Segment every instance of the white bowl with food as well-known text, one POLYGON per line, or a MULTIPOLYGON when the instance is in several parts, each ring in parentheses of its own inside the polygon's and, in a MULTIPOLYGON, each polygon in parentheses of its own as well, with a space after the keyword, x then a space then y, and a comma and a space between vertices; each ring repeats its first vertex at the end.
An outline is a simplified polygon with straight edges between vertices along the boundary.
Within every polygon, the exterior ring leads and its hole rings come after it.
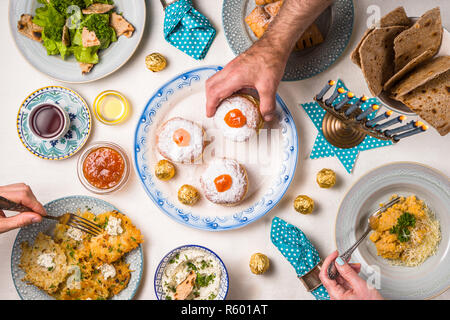
POLYGON ((225 300, 228 292, 229 282, 228 273, 224 263, 216 253, 202 246, 196 245, 185 245, 174 249, 164 256, 157 268, 154 280, 155 293, 158 300, 225 300))

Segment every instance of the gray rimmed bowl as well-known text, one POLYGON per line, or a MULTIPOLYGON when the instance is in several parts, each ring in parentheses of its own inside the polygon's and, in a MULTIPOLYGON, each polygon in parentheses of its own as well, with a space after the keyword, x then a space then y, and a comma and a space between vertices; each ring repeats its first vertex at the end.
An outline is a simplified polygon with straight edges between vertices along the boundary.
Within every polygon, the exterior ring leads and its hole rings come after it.
POLYGON ((410 162, 395 162, 375 169, 360 178, 350 189, 343 200, 339 209, 336 220, 336 241, 337 249, 342 253, 350 247, 363 232, 367 225, 367 217, 379 207, 379 203, 385 202, 393 194, 405 196, 413 194, 425 202, 440 222, 442 238, 438 247, 436 254, 428 258, 422 265, 415 267, 394 266, 382 258, 378 256, 374 245, 367 237, 352 256, 352 261, 361 263, 362 267, 360 275, 365 279, 378 286, 383 297, 390 299, 426 299, 434 297, 446 291, 450 285, 450 241, 449 237, 450 225, 450 180, 443 174, 422 164, 410 162))

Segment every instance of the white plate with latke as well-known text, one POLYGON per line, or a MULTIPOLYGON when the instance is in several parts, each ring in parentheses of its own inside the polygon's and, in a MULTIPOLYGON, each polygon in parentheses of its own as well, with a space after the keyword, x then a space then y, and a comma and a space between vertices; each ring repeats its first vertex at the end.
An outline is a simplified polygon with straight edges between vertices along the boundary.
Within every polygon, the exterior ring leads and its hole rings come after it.
POLYGON ((146 7, 145 0, 114 0, 117 12, 122 13, 125 18, 134 26, 135 30, 131 38, 123 36, 118 37, 118 41, 112 43, 107 49, 99 50, 99 63, 95 65, 89 73, 84 75, 82 74, 78 63, 73 55, 63 60, 59 55, 51 56, 47 55, 47 50, 41 43, 28 38, 17 31, 17 24, 22 14, 30 14, 34 16, 36 8, 42 6, 37 0, 10 0, 9 5, 9 23, 11 34, 18 49, 26 60, 37 70, 56 80, 69 83, 84 83, 94 81, 107 76, 117 70, 129 60, 137 48, 142 38, 144 30, 146 18, 146 7))

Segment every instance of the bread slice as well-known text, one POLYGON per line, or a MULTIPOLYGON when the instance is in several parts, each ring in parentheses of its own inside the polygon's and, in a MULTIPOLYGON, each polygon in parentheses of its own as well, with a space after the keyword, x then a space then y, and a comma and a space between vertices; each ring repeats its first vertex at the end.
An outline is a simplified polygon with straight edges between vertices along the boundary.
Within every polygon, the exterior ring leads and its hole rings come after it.
POLYGON ((412 72, 403 80, 399 83, 392 89, 392 93, 395 99, 406 94, 429 81, 450 70, 450 56, 440 56, 423 64, 412 72))
POLYGON ((398 99, 406 105, 432 126, 443 136, 447 134, 450 130, 450 70, 418 87, 398 99))
POLYGON ((403 26, 392 26, 394 27, 376 28, 370 33, 363 42, 359 50, 362 71, 370 91, 374 96, 378 96, 382 92, 383 86, 392 76, 394 73, 394 68, 393 64, 394 56, 393 46, 395 37, 407 28, 403 26))
POLYGON ((438 7, 424 13, 414 25, 398 35, 394 42, 395 60, 395 70, 396 72, 400 70, 404 67, 412 60, 428 50, 432 51, 433 55, 437 53, 441 45, 443 30, 441 20, 440 10, 438 7))

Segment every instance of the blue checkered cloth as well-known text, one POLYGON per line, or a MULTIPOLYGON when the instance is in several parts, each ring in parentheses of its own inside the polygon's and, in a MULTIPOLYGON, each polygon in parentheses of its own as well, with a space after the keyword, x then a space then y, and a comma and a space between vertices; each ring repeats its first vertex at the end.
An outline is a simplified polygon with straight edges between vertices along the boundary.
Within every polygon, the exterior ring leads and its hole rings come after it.
POLYGON ((177 48, 195 59, 199 60, 204 59, 216 35, 216 31, 210 23, 209 20, 196 10, 193 7, 192 0, 179 0, 165 8, 164 31, 164 37, 168 42, 177 48))

